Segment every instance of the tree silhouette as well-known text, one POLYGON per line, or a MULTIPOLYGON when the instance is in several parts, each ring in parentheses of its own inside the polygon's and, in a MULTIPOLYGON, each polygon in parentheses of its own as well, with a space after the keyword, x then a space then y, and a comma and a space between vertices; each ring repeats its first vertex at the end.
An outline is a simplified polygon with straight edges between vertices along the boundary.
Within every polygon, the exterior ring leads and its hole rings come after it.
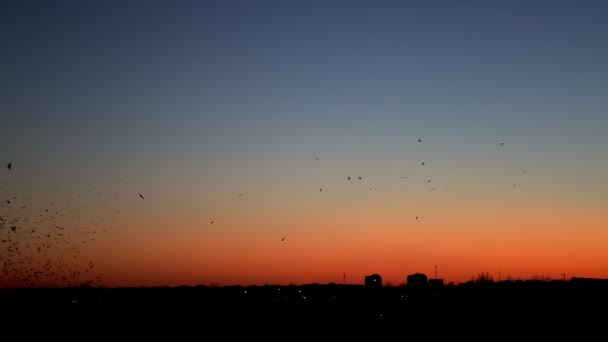
POLYGON ((476 277, 472 277, 472 281, 476 282, 477 283, 483 283, 494 282, 493 276, 488 272, 480 272, 476 277))

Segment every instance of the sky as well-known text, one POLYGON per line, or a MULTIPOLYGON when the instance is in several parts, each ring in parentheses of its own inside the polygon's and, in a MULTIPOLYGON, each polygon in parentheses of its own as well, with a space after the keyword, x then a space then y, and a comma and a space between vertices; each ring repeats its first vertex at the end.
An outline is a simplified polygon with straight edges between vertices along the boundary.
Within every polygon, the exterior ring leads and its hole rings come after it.
POLYGON ((380 273, 385 284, 405 284, 407 275, 418 272, 459 284, 484 271, 500 279, 583 277, 608 278, 608 110, 608 43, 608 4, 602 1, 473 1, 423 0, 401 1, 158 1, 25 1, 3 1, 0 5, 0 247, 1 286, 28 286, 90 282, 100 286, 238 285, 340 283, 362 284, 366 275, 380 273))

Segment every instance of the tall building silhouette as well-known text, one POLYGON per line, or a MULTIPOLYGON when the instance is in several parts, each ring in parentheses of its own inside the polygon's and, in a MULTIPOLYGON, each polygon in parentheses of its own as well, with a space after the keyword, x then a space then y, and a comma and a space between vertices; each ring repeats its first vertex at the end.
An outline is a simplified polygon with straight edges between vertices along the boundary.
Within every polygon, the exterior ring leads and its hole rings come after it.
POLYGON ((382 286, 382 279, 380 275, 376 274, 372 274, 372 275, 365 276, 365 287, 368 288, 381 288, 382 286))
POLYGON ((407 287, 412 288, 425 288, 428 284, 428 277, 424 274, 420 273, 416 273, 407 276, 407 287))

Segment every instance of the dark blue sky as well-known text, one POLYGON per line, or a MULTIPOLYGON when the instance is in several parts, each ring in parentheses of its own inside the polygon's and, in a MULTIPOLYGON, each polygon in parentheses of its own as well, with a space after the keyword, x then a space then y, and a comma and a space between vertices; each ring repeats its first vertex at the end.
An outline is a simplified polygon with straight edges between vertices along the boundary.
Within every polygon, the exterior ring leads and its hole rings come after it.
POLYGON ((112 165, 130 177, 161 158, 197 169, 199 160, 220 161, 233 166, 251 159, 271 161, 268 150, 284 155, 340 154, 349 158, 390 158, 418 135, 426 136, 438 155, 449 159, 449 149, 472 150, 482 142, 491 143, 506 139, 523 154, 559 148, 558 159, 568 158, 567 152, 605 156, 606 98, 608 71, 606 4, 600 1, 435 1, 39 1, 2 2, 0 38, 3 46, 1 63, 2 151, 5 158, 34 163, 62 176, 69 169, 98 169, 112 165))

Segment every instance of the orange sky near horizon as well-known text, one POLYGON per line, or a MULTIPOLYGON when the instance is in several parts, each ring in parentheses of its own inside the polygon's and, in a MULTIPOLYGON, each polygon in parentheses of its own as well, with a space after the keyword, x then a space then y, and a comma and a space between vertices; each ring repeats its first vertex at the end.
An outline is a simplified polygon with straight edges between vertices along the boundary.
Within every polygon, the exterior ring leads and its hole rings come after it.
MULTIPOLYGON (((235 185, 209 183, 211 191, 200 196, 192 183, 159 184, 140 199, 132 184, 101 187, 104 192, 93 190, 76 191, 49 187, 36 198, 18 200, 2 205, 8 212, 7 218, 32 217, 19 223, 19 231, 29 228, 50 229, 55 225, 75 230, 95 230, 95 240, 79 245, 79 254, 95 262, 95 272, 102 274, 98 286, 168 286, 209 284, 232 285, 342 283, 344 273, 348 283, 361 284, 366 275, 378 272, 386 283, 396 284, 404 283, 407 275, 418 272, 433 278, 436 264, 439 276, 446 282, 461 283, 483 272, 488 272, 497 278, 528 279, 534 277, 561 278, 563 272, 568 276, 608 278, 608 266, 606 219, 599 206, 582 205, 575 195, 547 197, 547 182, 533 176, 517 188, 488 179, 486 187, 475 186, 472 179, 461 178, 459 183, 429 191, 430 186, 414 175, 404 180, 360 182, 341 180, 326 183, 324 191, 306 188, 311 186, 305 182, 293 184, 278 179, 280 185, 267 190, 253 186, 241 196, 225 189, 235 185), (56 217, 45 223, 35 224, 35 213, 44 213, 44 208, 54 208, 58 213, 77 212, 77 217, 56 217)), ((17 190, 8 186, 6 193, 18 194, 17 190)), ((63 253, 65 249, 57 247, 52 253, 63 253)))
MULTIPOLYGON (((558 280, 563 272, 569 277, 606 277, 605 266, 608 260, 604 252, 608 232, 603 231, 602 217, 557 215, 551 220, 529 217, 524 220, 499 221, 500 215, 495 224, 465 224, 457 217, 448 217, 444 219, 410 218, 407 224, 397 219, 374 223, 373 227, 353 222, 326 222, 317 226, 309 225, 295 229, 284 235, 277 229, 262 230, 254 227, 244 232, 217 221, 213 226, 218 230, 210 234, 196 231, 198 223, 169 238, 159 231, 149 235, 144 243, 133 229, 131 234, 121 233, 107 237, 102 246, 94 247, 93 253, 98 257, 98 269, 107 275, 101 283, 108 286, 153 284, 184 285, 211 284, 231 285, 296 284, 342 282, 344 273, 348 283, 362 283, 365 275, 376 273, 382 275, 385 283, 401 284, 408 274, 419 272, 434 277, 434 265, 438 267, 438 276, 448 282, 461 283, 482 272, 488 272, 498 279, 498 271, 501 278, 525 279, 548 276, 558 280), (586 227, 585 233, 572 234, 582 223, 586 227), (286 241, 279 241, 285 235, 286 241)), ((166 228, 182 231, 179 226, 166 228)))

